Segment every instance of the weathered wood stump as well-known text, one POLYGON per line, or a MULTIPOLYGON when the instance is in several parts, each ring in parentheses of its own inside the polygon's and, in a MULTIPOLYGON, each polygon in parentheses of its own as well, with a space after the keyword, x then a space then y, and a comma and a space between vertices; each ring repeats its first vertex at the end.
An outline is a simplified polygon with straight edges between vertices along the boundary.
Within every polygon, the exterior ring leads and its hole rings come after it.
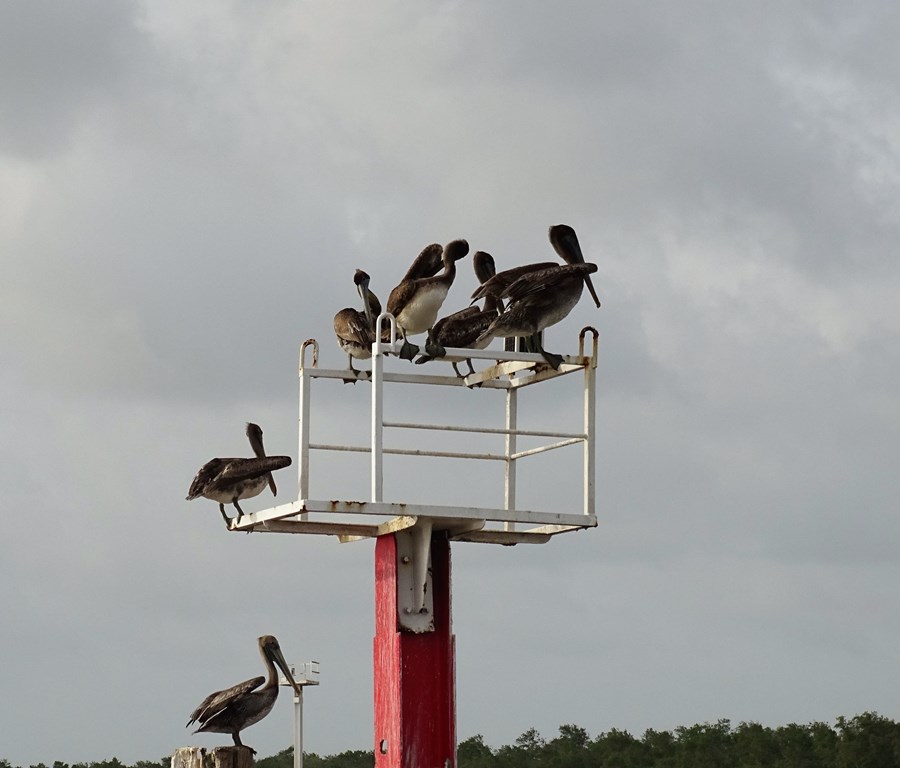
POLYGON ((252 768, 254 764, 253 753, 249 747, 226 746, 209 749, 198 747, 183 747, 176 750, 171 759, 171 768, 252 768))

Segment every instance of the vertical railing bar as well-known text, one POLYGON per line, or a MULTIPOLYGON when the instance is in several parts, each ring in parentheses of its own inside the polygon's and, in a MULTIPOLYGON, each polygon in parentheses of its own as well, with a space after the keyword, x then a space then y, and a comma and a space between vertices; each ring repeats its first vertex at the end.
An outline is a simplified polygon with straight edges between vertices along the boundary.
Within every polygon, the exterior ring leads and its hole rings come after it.
POLYGON ((584 443, 584 515, 593 515, 595 511, 595 412, 596 388, 596 365, 597 339, 595 335, 594 342, 594 354, 589 364, 585 366, 584 417, 584 427, 587 437, 584 443))
MULTIPOLYGON (((309 453, 312 380, 304 358, 307 341, 301 348, 301 354, 299 373, 299 406, 298 410, 299 428, 298 463, 298 499, 309 499, 309 453)), ((313 367, 317 362, 317 345, 313 345, 313 367)), ((300 521, 308 519, 308 513, 302 513, 299 517, 300 521)))
POLYGON ((375 340, 373 344, 372 366, 371 449, 371 502, 383 502, 383 457, 382 453, 384 424, 383 423, 383 376, 384 356, 382 346, 382 320, 387 319, 390 324, 390 344, 394 343, 396 339, 396 323, 394 317, 386 312, 382 312, 376 321, 375 340))
MULTIPOLYGON (((505 439, 505 451, 506 461, 505 465, 504 500, 505 510, 512 510, 516 508, 516 461, 512 456, 517 452, 517 407, 518 393, 516 389, 512 388, 506 391, 506 403, 505 426, 507 433, 505 439)), ((511 531, 515 529, 515 524, 511 522, 504 522, 504 530, 511 531)))

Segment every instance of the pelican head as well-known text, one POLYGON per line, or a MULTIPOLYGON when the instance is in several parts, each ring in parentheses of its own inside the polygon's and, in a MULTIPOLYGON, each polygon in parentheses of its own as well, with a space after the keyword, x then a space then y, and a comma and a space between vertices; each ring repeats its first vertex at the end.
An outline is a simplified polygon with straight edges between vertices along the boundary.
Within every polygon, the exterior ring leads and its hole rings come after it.
POLYGON ((368 327, 374 328, 375 321, 370 300, 370 294, 369 290, 370 276, 363 270, 357 269, 354 276, 354 282, 363 301, 363 305, 368 327))
MULTIPOLYGON (((549 239, 554 249, 561 258, 569 264, 585 263, 583 255, 575 231, 571 226, 562 224, 551 226, 549 230, 549 239)), ((584 280, 597 307, 601 305, 589 275, 585 275, 584 280)))
POLYGON ((473 268, 477 279, 480 284, 485 282, 496 274, 495 263, 493 258, 489 253, 482 251, 477 251, 473 256, 473 268))
POLYGON ((247 423, 246 428, 246 435, 256 456, 261 457, 265 456, 262 439, 263 435, 262 429, 256 423, 247 423))
POLYGON ((258 638, 260 651, 264 658, 278 666, 284 674, 295 691, 298 695, 302 695, 301 690, 294 679, 289 666, 285 660, 277 640, 273 635, 265 635, 258 638))
POLYGON ((443 258, 445 265, 451 262, 457 261, 465 257, 469 251, 469 243, 464 239, 458 239, 447 243, 443 250, 443 258))
MULTIPOLYGON (((254 423, 247 423, 246 430, 246 434, 256 457, 263 458, 266 456, 263 444, 263 432, 260 426, 254 423)), ((272 491, 273 495, 277 495, 277 488, 271 471, 267 476, 267 483, 272 491)))

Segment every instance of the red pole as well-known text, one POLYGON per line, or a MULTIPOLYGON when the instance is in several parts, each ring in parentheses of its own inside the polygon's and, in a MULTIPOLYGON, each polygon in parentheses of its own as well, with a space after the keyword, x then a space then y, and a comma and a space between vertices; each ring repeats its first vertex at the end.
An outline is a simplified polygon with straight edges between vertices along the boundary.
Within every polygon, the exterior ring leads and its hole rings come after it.
POLYGON ((378 537, 375 550, 375 611, 374 666, 375 768, 456 768, 455 701, 455 651, 451 620, 450 543, 445 533, 434 533, 430 542, 431 576, 430 588, 433 602, 434 631, 419 634, 402 630, 398 621, 397 577, 398 571, 397 544, 394 533, 378 537))

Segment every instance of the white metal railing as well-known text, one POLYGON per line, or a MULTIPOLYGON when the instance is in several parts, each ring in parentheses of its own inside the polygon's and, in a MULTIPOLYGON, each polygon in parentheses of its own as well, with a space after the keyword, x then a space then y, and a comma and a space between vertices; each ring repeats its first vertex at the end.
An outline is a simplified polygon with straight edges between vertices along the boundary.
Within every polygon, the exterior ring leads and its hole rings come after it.
MULTIPOLYGON (((318 345, 312 338, 302 345, 300 354, 298 491, 300 501, 309 500, 309 451, 370 453, 370 498, 365 508, 345 505, 339 509, 385 514, 392 506, 384 500, 384 455, 393 455, 495 461, 504 463, 504 505, 501 511, 476 507, 442 508, 441 515, 460 515, 502 521, 505 530, 514 531, 516 522, 545 522, 551 518, 569 525, 580 517, 576 527, 596 525, 594 490, 595 379, 597 361, 598 333, 592 328, 584 328, 580 334, 578 355, 564 357, 559 370, 550 369, 539 354, 493 350, 447 349, 447 361, 472 359, 491 360, 492 366, 465 377, 385 371, 384 360, 387 355, 399 353, 396 324, 392 315, 381 313, 377 328, 388 322, 390 329, 389 341, 377 339, 373 345, 371 372, 318 368, 318 345), (504 428, 390 421, 384 418, 384 384, 397 382, 443 386, 478 387, 506 390, 504 428), (583 445, 583 505, 579 515, 517 514, 516 473, 518 460, 576 444, 583 445), (347 381, 348 377, 371 381, 371 433, 369 446, 316 442, 310 440, 312 380, 322 377, 347 381), (579 431, 518 429, 518 392, 519 388, 583 370, 583 424, 579 431), (384 447, 384 429, 435 431, 504 436, 503 453, 384 447), (518 437, 548 438, 554 441, 520 451, 518 437), (586 356, 584 347, 587 333, 593 335, 593 350, 586 356), (308 348, 312 348, 312 365, 307 364, 306 357, 308 348)), ((307 510, 323 508, 321 504, 305 505, 298 519, 306 519, 307 510)), ((428 505, 417 505, 417 510, 428 510, 428 505)))

